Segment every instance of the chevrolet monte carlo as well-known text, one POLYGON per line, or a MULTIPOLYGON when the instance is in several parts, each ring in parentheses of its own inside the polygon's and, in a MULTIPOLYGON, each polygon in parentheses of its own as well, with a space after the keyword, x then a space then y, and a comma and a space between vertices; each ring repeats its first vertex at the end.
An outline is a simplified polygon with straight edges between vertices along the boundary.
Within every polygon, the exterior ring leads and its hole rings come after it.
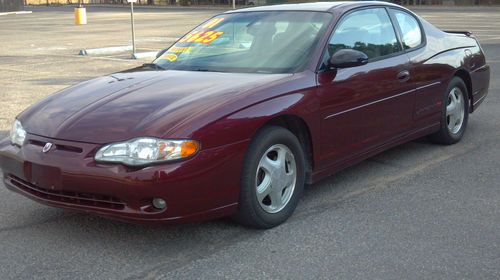
POLYGON ((295 4, 248 8, 220 14, 199 25, 169 48, 161 51, 152 63, 78 84, 50 96, 21 113, 15 120, 9 138, 0 141, 0 163, 6 187, 27 197, 50 206, 84 211, 113 218, 144 223, 193 221, 230 215, 245 226, 269 228, 284 222, 296 208, 304 187, 391 147, 425 136, 437 143, 448 145, 458 142, 464 134, 470 113, 475 111, 487 95, 490 76, 490 70, 480 45, 473 35, 464 31, 442 31, 405 8, 382 1, 295 4))

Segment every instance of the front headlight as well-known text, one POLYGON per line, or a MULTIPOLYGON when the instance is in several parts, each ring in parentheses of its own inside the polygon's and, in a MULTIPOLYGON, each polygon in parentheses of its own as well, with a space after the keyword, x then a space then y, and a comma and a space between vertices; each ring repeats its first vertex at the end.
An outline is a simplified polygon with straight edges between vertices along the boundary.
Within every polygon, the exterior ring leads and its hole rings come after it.
POLYGON ((98 150, 95 156, 95 161, 106 162, 122 163, 126 165, 136 166, 187 158, 192 156, 197 153, 200 148, 199 142, 192 140, 167 140, 145 137, 147 138, 138 138, 123 142, 115 143, 107 145, 98 150))
POLYGON ((14 123, 10 132, 10 137, 11 143, 16 145, 21 146, 23 145, 26 138, 26 132, 22 126, 20 121, 16 119, 14 123))

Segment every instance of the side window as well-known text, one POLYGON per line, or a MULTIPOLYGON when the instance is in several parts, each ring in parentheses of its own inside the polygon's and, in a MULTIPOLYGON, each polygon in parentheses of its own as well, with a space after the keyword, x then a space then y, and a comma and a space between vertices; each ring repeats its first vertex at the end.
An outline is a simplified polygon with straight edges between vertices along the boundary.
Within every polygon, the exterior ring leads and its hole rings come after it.
POLYGON ((402 33, 402 37, 403 45, 405 49, 410 49, 419 46, 422 42, 422 33, 419 25, 416 19, 408 13, 398 10, 391 9, 397 21, 402 33))
POLYGON ((402 50, 397 38, 391 21, 385 9, 381 8, 374 8, 372 9, 366 9, 354 12, 344 17, 338 25, 333 34, 328 44, 327 53, 325 56, 327 59, 340 49, 352 49, 360 51, 366 54, 370 60, 399 52, 402 50))

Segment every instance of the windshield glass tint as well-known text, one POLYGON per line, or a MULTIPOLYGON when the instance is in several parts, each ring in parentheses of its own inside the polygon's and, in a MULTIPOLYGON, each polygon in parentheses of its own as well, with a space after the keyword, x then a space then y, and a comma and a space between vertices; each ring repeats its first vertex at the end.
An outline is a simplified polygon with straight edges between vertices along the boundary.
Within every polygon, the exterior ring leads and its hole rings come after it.
POLYGON ((324 33, 331 18, 331 14, 318 12, 305 12, 284 11, 280 12, 254 12, 223 14, 210 19, 187 34, 153 62, 166 69, 200 71, 264 73, 290 73, 298 71, 304 67, 319 39, 324 33))

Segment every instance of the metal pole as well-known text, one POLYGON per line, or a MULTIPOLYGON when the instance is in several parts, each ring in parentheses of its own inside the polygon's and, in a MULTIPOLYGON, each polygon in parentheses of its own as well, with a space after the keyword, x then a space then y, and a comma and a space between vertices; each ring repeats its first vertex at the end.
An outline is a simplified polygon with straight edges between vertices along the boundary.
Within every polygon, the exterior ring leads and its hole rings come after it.
POLYGON ((134 11, 133 6, 134 8, 134 2, 130 2, 131 6, 131 21, 132 37, 132 41, 133 51, 132 55, 134 55, 136 53, 135 40, 135 34, 134 17, 134 11))
POLYGON ((232 0, 232 8, 235 9, 236 7, 236 0, 232 0))

